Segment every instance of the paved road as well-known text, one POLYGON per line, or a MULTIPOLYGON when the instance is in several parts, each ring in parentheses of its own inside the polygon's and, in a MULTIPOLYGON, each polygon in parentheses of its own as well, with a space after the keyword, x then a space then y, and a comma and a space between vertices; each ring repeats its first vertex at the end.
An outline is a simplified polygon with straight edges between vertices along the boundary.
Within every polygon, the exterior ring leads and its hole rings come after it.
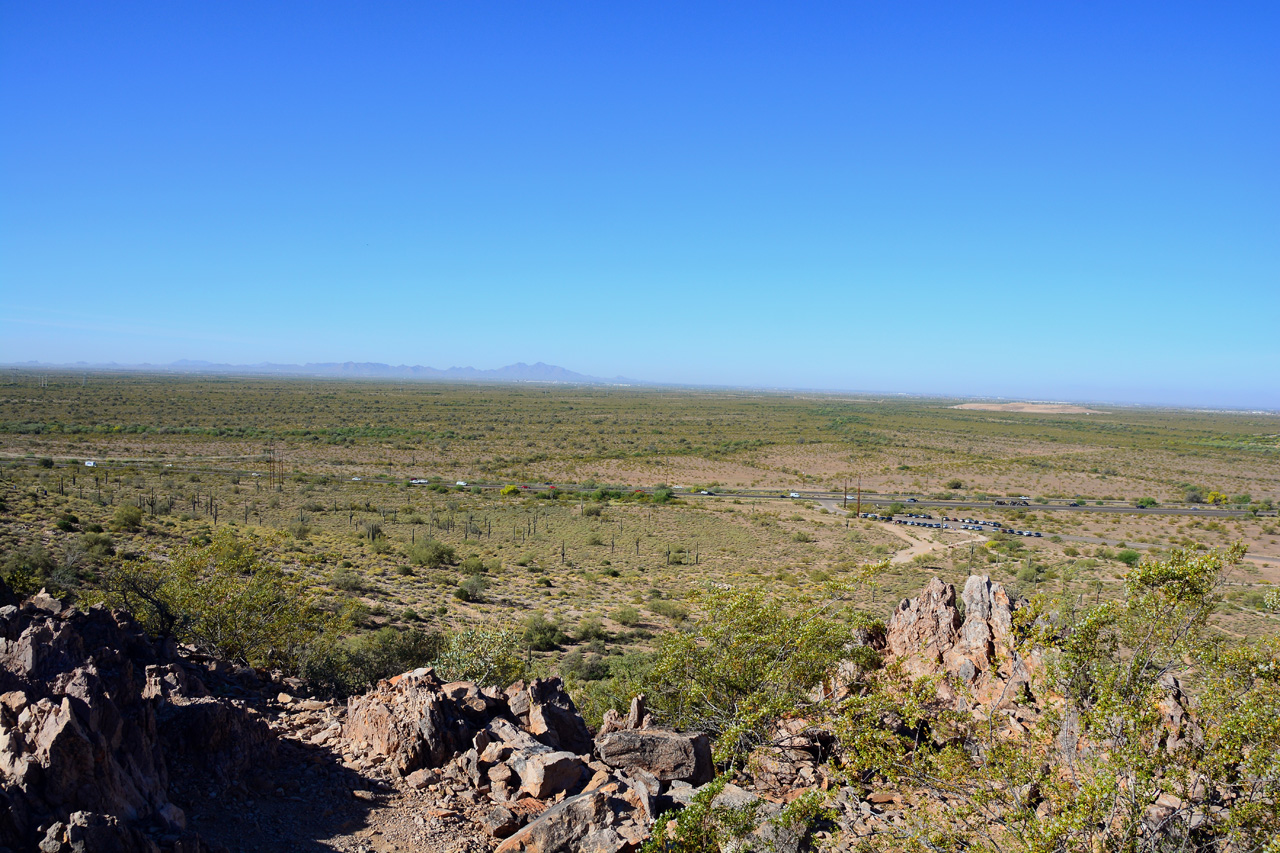
MULTIPOLYGON (((1007 509, 1021 509, 1029 511, 1110 513, 1148 515, 1169 515, 1224 518, 1249 516, 1248 512, 1240 509, 1201 507, 1162 507, 1140 508, 1118 503, 1072 507, 1064 503, 1032 504, 1026 507, 996 506, 992 501, 966 500, 945 501, 918 499, 913 503, 907 503, 908 497, 864 493, 861 498, 864 510, 899 502, 910 508, 958 509, 963 508, 1000 510, 1007 509)), ((766 500, 789 497, 792 491, 716 491, 714 496, 741 499, 766 500)), ((796 491, 797 499, 819 502, 833 501, 843 506, 843 493, 828 491, 796 491)), ((527 484, 521 491, 544 491, 553 487, 568 491, 581 488, 580 484, 562 483, 527 484)), ((376 474, 363 479, 366 485, 403 485, 407 478, 400 477, 383 479, 376 474)), ((113 459, 100 460, 99 468, 108 468, 112 465, 148 461, 155 463, 163 460, 113 459)), ((225 457, 204 457, 200 460, 247 462, 252 466, 261 460, 229 456, 225 457)), ((500 489, 506 484, 468 481, 470 487, 486 489, 500 489)), ((16 458, 16 454, 0 454, 0 457, 35 465, 37 460, 28 457, 16 458)), ((187 468, 180 462, 170 469, 174 473, 197 469, 187 468)), ((698 494, 677 490, 678 497, 702 497, 698 494)), ((855 502, 851 498, 848 503, 851 510, 855 502)), ((1277 515, 1274 511, 1262 515, 1277 515)), ((639 489, 646 493, 653 489, 639 489)))

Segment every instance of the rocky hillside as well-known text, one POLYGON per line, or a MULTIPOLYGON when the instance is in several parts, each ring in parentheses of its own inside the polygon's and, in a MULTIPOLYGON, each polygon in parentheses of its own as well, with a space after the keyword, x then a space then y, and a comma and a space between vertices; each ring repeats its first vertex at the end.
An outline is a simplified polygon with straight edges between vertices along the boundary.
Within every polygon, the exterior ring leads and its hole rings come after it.
MULTIPOLYGON (((956 811, 962 786, 920 786, 859 764, 856 739, 869 737, 941 744, 962 740, 960 713, 1013 741, 1036 725, 1049 706, 1032 692, 1042 660, 1013 648, 1017 603, 996 583, 975 575, 960 593, 938 579, 896 608, 878 645, 887 673, 937 677, 930 723, 882 702, 858 718, 857 697, 867 695, 862 665, 841 666, 803 715, 787 715, 773 724, 773 736, 735 770, 717 778, 707 736, 657 727, 639 695, 625 716, 611 711, 593 734, 557 678, 514 683, 504 689, 465 682, 444 683, 428 667, 404 673, 343 704, 310 697, 300 681, 190 656, 148 639, 130 616, 98 607, 82 613, 44 594, 0 608, 0 776, 3 780, 0 843, 10 851, 348 851, 636 851, 655 835, 685 842, 678 850, 717 849, 726 838, 714 821, 732 823, 732 850, 881 849, 913 843, 918 816, 956 811)), ((1212 791, 1142 803, 1151 838, 1178 815, 1207 814, 1212 791)), ((1167 681, 1162 707, 1166 747, 1196 736, 1196 723, 1176 682, 1167 681)), ((990 821, 1010 821, 1016 807, 1049 816, 1048 779, 989 813, 990 821)))

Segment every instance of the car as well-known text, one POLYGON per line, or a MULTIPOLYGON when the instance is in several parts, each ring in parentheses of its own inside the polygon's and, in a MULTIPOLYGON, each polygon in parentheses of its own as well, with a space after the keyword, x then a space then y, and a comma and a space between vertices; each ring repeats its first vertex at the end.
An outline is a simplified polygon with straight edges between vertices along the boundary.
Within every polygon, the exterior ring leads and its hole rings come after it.
POLYGON ((913 498, 909 498, 904 502, 911 503, 917 503, 918 501, 917 499, 913 498))
POLYGON ((1071 507, 1079 507, 1081 504, 1077 501, 1072 501, 1067 504, 1067 505, 1071 507))
POLYGON ((96 467, 96 462, 92 460, 89 460, 84 463, 85 467, 96 467))
POLYGON ((415 478, 410 480, 410 484, 415 485, 422 485, 429 484, 429 479, 415 478))
POLYGON ((352 481, 357 482, 361 481, 362 479, 361 477, 357 476, 351 478, 352 481))
POLYGON ((793 499, 797 499, 800 498, 800 494, 794 491, 789 493, 789 497, 793 499))
POLYGON ((456 482, 456 486, 461 487, 465 487, 469 485, 467 481, 460 480, 456 482))

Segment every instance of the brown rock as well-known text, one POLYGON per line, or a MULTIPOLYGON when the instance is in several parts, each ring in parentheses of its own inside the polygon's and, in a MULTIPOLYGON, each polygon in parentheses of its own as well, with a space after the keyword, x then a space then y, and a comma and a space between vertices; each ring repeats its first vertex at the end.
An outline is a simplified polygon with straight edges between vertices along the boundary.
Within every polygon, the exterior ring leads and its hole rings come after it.
POLYGON ((475 733, 486 726, 488 714, 500 710, 489 705, 494 702, 469 683, 441 684, 431 669, 425 668, 403 674, 392 681, 381 682, 371 693, 350 698, 343 736, 354 743, 367 743, 375 754, 385 758, 392 769, 403 776, 421 767, 441 767, 457 754, 469 748, 475 733))
POLYGON ((956 632, 961 623, 955 604, 955 587, 934 577, 917 598, 902 600, 891 617, 887 627, 886 642, 887 649, 892 655, 907 656, 909 662, 918 662, 926 672, 933 672, 942 659, 942 654, 954 645, 956 632))
POLYGON ((664 782, 678 780, 700 785, 711 780, 713 773, 710 744, 706 736, 700 733, 680 733, 658 729, 623 730, 608 734, 598 740, 596 746, 599 758, 611 767, 623 769, 638 768, 647 772, 664 782))
POLYGON ((581 782, 585 765, 577 754, 562 751, 529 754, 517 753, 509 760, 508 765, 521 779, 520 790, 536 799, 544 799, 557 793, 576 789, 581 782))
POLYGON ((612 828, 622 823, 618 811, 626 807, 620 803, 615 807, 608 794, 601 791, 594 791, 571 797, 545 811, 541 816, 507 839, 495 849, 495 853, 613 853, 627 849, 627 842, 612 828))
POLYGON ((487 813, 481 823, 486 832, 494 838, 507 838, 520 828, 521 820, 514 812, 500 805, 496 805, 487 813))
POLYGON ((589 753, 592 748, 592 740, 588 729, 558 677, 534 681, 509 701, 512 712, 522 717, 527 717, 527 730, 538 740, 550 747, 580 754, 589 753), (519 709, 524 707, 527 700, 527 714, 521 714, 519 709))
POLYGON ((439 774, 433 770, 423 768, 409 773, 405 778, 405 782, 409 787, 419 790, 425 789, 427 786, 439 781, 439 774))
POLYGON ((642 693, 633 698, 628 715, 623 718, 615 709, 609 709, 604 713, 601 727, 597 733, 597 737, 617 731, 647 728, 650 724, 651 719, 645 708, 645 698, 642 693))

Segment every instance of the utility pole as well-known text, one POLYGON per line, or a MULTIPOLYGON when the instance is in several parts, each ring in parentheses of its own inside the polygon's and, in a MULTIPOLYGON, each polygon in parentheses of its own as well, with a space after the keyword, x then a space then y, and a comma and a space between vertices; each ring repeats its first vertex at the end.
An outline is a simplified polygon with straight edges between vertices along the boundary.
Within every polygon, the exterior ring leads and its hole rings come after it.
POLYGON ((861 518, 861 475, 858 479, 857 496, 857 501, 856 514, 861 518))

